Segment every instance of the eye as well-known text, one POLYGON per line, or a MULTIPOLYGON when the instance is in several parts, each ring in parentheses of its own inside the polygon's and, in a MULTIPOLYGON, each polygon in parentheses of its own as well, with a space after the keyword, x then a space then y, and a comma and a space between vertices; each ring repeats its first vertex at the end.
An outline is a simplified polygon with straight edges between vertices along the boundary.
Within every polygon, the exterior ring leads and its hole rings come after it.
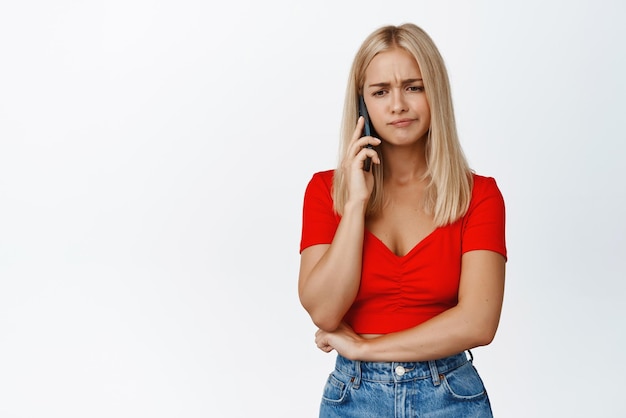
POLYGON ((424 90, 424 86, 414 85, 416 86, 408 86, 407 89, 408 91, 415 92, 423 92, 424 90))
POLYGON ((383 89, 384 90, 379 90, 372 93, 372 96, 376 97, 380 97, 384 96, 387 92, 387 91, 383 89))

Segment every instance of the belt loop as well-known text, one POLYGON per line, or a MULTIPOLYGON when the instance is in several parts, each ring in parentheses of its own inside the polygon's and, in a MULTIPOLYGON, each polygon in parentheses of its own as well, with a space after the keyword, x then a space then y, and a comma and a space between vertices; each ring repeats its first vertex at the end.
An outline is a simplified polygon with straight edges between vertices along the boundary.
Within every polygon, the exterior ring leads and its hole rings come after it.
POLYGON ((436 361, 430 360, 432 361, 428 361, 428 363, 430 370, 432 379, 434 386, 439 386, 441 382, 438 370, 436 363, 436 361))
POLYGON ((362 375, 361 366, 361 361, 356 360, 355 362, 354 360, 354 372, 355 376, 353 378, 353 388, 355 389, 359 389, 362 375))
POLYGON ((467 352, 468 352, 470 357, 469 360, 470 363, 473 363, 474 358, 472 353, 471 350, 468 349, 467 352))

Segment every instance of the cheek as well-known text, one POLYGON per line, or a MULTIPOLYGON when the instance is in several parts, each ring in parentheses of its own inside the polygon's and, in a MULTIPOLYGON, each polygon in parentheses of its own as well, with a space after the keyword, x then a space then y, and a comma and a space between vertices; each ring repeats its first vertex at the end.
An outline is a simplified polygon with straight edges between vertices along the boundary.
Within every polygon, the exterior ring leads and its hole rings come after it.
POLYGON ((426 111, 430 112, 430 108, 428 100, 426 95, 424 93, 420 98, 420 107, 426 111))
POLYGON ((430 119, 430 107, 425 97, 420 103, 419 106, 420 111, 423 115, 424 118, 428 118, 429 121, 430 119))
POLYGON ((372 105, 374 106, 368 106, 368 111, 370 118, 371 121, 375 128, 378 126, 380 126, 384 125, 384 108, 381 106, 372 105))

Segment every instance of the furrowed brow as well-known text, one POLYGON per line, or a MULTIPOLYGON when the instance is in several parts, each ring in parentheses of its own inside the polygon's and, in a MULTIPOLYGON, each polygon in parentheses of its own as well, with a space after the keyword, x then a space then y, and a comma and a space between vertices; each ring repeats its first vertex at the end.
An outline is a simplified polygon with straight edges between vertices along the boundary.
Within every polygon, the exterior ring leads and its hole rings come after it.
MULTIPOLYGON (((368 85, 369 88, 374 87, 383 88, 390 87, 392 83, 386 82, 382 82, 380 83, 373 83, 368 85)), ((404 85, 413 83, 418 82, 423 82, 422 78, 412 78, 410 79, 402 80, 402 84, 404 85)))

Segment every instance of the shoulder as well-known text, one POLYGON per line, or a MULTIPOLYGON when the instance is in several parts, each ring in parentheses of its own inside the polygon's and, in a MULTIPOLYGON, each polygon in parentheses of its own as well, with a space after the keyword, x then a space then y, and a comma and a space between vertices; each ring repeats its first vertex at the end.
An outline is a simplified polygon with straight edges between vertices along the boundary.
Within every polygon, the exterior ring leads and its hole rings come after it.
POLYGON ((311 245, 320 244, 327 244, 331 243, 339 222, 338 215, 335 213, 332 195, 332 189, 334 170, 331 170, 314 173, 307 186, 304 198, 302 218, 302 234, 300 252, 311 245))
POLYGON ((325 184, 332 185, 334 177, 335 170, 331 168, 331 170, 320 171, 313 174, 311 181, 313 181, 320 182, 325 184))
POLYGON ((502 195, 496 181, 493 177, 484 176, 474 173, 473 174, 472 200, 480 199, 486 197, 493 196, 497 196, 502 197, 502 195))
POLYGON ((505 238, 505 205, 502 195, 494 178, 474 174, 473 178, 474 182, 472 193, 472 198, 468 210, 463 219, 463 252, 475 250, 489 250, 497 252, 507 258, 507 254, 505 238))
POLYGON ((314 173, 312 177, 309 181, 307 188, 307 193, 316 192, 326 192, 331 193, 334 178, 334 174, 335 170, 327 170, 314 173))
POLYGON ((476 174, 473 174, 473 182, 471 200, 465 217, 478 216, 478 214, 482 214, 486 216, 493 216, 494 212, 503 212, 505 205, 503 196, 496 182, 495 178, 476 174))

